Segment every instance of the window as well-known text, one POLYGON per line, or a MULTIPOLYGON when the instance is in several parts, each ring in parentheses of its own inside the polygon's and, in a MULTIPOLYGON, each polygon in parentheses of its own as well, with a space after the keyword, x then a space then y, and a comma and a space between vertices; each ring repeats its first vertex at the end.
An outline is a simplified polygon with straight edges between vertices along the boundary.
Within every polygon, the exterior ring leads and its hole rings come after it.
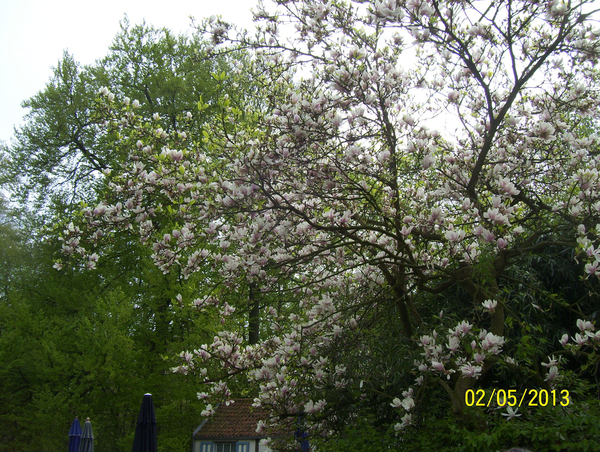
POLYGON ((204 442, 200 443, 200 447, 199 452, 250 452, 250 443, 246 441, 242 442, 204 442))
POLYGON ((212 452, 236 452, 236 443, 232 442, 215 442, 214 445, 215 446, 212 452))
POLYGON ((213 452, 213 444, 209 442, 201 442, 200 445, 200 452, 213 452))
POLYGON ((249 442, 238 442, 236 446, 236 451, 234 452, 249 452, 249 442))

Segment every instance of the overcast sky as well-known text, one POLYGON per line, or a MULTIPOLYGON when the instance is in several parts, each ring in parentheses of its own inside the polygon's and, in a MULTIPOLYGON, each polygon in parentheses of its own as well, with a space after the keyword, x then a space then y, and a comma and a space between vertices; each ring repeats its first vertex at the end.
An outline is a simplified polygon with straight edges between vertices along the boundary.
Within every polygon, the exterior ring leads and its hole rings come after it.
POLYGON ((132 26, 143 21, 157 27, 165 27, 178 34, 190 31, 190 16, 200 19, 219 14, 227 21, 248 28, 252 27, 251 10, 258 0, 170 0, 166 1, 146 0, 104 0, 97 2, 77 0, 0 0, 0 141, 9 142, 14 128, 22 123, 22 116, 28 112, 20 107, 21 102, 42 90, 52 74, 52 68, 61 58, 64 50, 68 50, 81 64, 90 64, 106 55, 108 47, 119 30, 119 23, 126 13, 132 26))

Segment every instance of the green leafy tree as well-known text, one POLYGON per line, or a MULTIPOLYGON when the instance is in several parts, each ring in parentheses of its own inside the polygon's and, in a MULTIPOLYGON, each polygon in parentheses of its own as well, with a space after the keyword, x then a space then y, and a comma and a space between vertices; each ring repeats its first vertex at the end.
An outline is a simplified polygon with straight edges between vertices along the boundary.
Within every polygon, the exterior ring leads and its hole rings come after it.
POLYGON ((74 416, 91 417, 94 422, 98 450, 126 450, 130 448, 141 397, 146 392, 153 392, 160 425, 160 438, 165 450, 187 448, 191 432, 199 417, 195 385, 169 372, 174 363, 172 357, 201 338, 210 338, 215 321, 206 315, 178 305, 176 298, 178 292, 188 296, 196 287, 182 285, 170 275, 166 277, 147 259, 140 257, 114 256, 114 265, 100 265, 94 273, 71 269, 58 272, 53 267, 57 241, 53 245, 35 240, 6 224, 0 232, 0 276, 2 283, 0 302, 0 381, 3 390, 0 396, 0 450, 56 450, 66 446, 68 428, 74 416), (168 296, 171 307, 163 313, 157 309, 168 296))
MULTIPOLYGON (((137 147, 113 146, 119 135, 106 130, 98 120, 104 106, 97 104, 98 91, 107 86, 129 99, 119 120, 126 122, 132 113, 156 122, 166 134, 186 130, 200 131, 217 109, 215 98, 234 89, 231 98, 246 98, 253 87, 243 76, 232 82, 224 76, 231 62, 226 58, 203 59, 205 44, 197 37, 173 36, 169 31, 142 25, 132 27, 125 21, 106 58, 91 66, 80 66, 72 56, 65 54, 45 89, 23 104, 30 109, 25 126, 16 131, 12 145, 3 147, 2 183, 25 212, 33 206, 44 208, 20 221, 8 208, 3 212, 1 231, 0 306, 0 399, 0 450, 57 450, 66 446, 68 426, 75 415, 92 418, 98 450, 129 450, 141 397, 146 392, 153 393, 158 419, 161 450, 189 449, 190 433, 200 420, 195 384, 171 372, 174 355, 212 337, 218 328, 218 319, 181 302, 214 285, 215 276, 212 270, 187 278, 175 272, 165 274, 153 264, 152 251, 125 234, 113 235, 104 244, 101 254, 107 258, 88 273, 76 265, 57 270, 56 254, 59 234, 75 218, 79 203, 97 205, 96 196, 109 192, 108 172, 130 163, 131 151, 137 147)), ((158 230, 171 233, 178 223, 165 214, 156 224, 158 230)), ((242 64, 244 56, 239 53, 236 64, 242 64)))
POLYGON ((142 102, 137 114, 149 118, 156 114, 160 116, 165 131, 182 129, 180 122, 186 112, 194 113, 191 118, 185 117, 187 130, 198 132, 211 115, 210 105, 199 114, 197 104, 203 100, 208 106, 224 91, 244 92, 244 86, 250 92, 250 83, 239 77, 236 87, 216 84, 210 74, 226 72, 231 62, 224 58, 202 58, 206 46, 198 36, 176 36, 166 29, 158 29, 144 24, 133 26, 124 20, 107 56, 91 66, 81 66, 72 55, 64 53, 45 89, 22 103, 29 111, 25 118, 25 125, 16 130, 11 145, 5 145, 2 181, 12 187, 13 195, 23 202, 28 200, 37 204, 55 203, 59 211, 69 205, 94 197, 93 187, 102 182, 102 172, 117 167, 128 159, 129 150, 112 146, 119 136, 105 133, 96 120, 95 99, 101 87, 106 86, 135 103, 142 102))

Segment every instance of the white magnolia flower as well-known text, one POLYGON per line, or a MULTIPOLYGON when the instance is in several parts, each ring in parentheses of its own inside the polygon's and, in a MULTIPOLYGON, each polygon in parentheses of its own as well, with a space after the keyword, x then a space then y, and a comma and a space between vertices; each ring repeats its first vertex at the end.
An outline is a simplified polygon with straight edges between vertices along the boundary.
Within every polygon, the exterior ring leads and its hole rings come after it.
POLYGON ((461 336, 466 334, 472 329, 472 325, 468 322, 464 320, 463 319, 456 327, 453 333, 457 335, 462 335, 461 336))
POLYGON ((463 376, 469 378, 478 378, 480 375, 482 370, 482 366, 474 366, 471 364, 463 364, 459 369, 463 376))
POLYGON ((553 366, 549 368, 548 373, 545 378, 545 381, 551 381, 555 380, 558 375, 558 367, 554 366, 553 366))
POLYGON ((560 360, 555 358, 555 357, 553 354, 551 358, 550 356, 549 359, 548 363, 541 362, 542 366, 547 367, 547 368, 554 367, 558 365, 560 360))
POLYGON ((407 411, 408 411, 415 406, 414 400, 411 396, 407 397, 402 401, 402 407, 407 411))
POLYGON ((404 427, 412 424, 412 416, 409 412, 402 417, 402 426, 404 427))
POLYGON ((518 410, 518 408, 513 409, 513 407, 509 406, 507 408, 507 413, 502 413, 502 417, 503 416, 507 417, 507 421, 508 421, 516 417, 522 416, 520 415, 522 414, 517 414, 518 410))
POLYGON ((587 342, 588 338, 588 336, 587 335, 581 336, 578 332, 575 336, 575 338, 573 339, 578 346, 581 346, 587 342))
POLYGON ((434 369, 441 372, 445 371, 444 364, 440 362, 434 361, 432 363, 433 370, 434 369))
POLYGON ((497 306, 497 300, 492 300, 488 299, 483 302, 482 305, 485 309, 491 313, 493 313, 495 309, 497 306))
POLYGON ((494 354, 498 354, 501 350, 502 346, 503 346, 505 341, 502 336, 497 336, 490 332, 484 338, 481 343, 482 348, 490 353, 494 354))
POLYGON ((499 178, 497 183, 499 187, 505 194, 510 195, 518 195, 520 192, 508 178, 499 178))
POLYGON ((588 331, 592 331, 594 327, 592 323, 589 321, 585 321, 581 319, 578 319, 576 322, 577 327, 579 328, 581 332, 588 331))
POLYGON ((555 129, 552 124, 542 121, 538 122, 533 128, 533 133, 540 138, 547 142, 552 141, 555 137, 554 135, 555 129))
POLYGON ((392 403, 389 404, 394 408, 400 408, 398 407, 402 406, 402 401, 398 398, 394 398, 392 403))
POLYGON ((204 417, 208 417, 212 416, 215 412, 215 411, 210 403, 206 407, 206 409, 201 412, 201 416, 204 417))
POLYGON ((451 336, 448 340, 447 348, 449 349, 451 353, 455 353, 459 348, 460 344, 459 340, 457 336, 451 336))

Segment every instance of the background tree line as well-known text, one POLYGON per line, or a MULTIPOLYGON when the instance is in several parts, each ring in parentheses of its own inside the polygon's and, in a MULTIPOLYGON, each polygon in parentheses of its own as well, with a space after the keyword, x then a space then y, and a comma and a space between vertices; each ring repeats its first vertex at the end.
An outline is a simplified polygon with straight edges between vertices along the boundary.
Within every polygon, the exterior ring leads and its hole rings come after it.
MULTIPOLYGON (((203 59, 205 44, 198 36, 175 36, 168 31, 143 24, 132 26, 125 20, 106 57, 91 66, 81 66, 72 55, 64 53, 45 89, 22 104, 29 110, 24 127, 17 129, 11 143, 3 145, 1 178, 4 192, 10 194, 11 202, 3 199, 1 228, 0 355, 0 450, 59 450, 67 445, 69 424, 75 416, 92 418, 97 450, 128 450, 131 445, 140 401, 145 391, 154 394, 162 450, 188 450, 192 431, 201 419, 195 382, 172 374, 173 357, 194 344, 209 339, 215 331, 217 319, 180 304, 177 297, 193 295, 210 275, 197 275, 185 281, 177 274, 164 274, 153 265, 150 250, 124 234, 114 237, 104 250, 111 255, 110 261, 100 262, 94 271, 73 267, 58 272, 55 267, 60 245, 57 232, 75 219, 82 204, 95 201, 104 190, 104 174, 128 160, 128 151, 114 146, 117 135, 103 133, 96 122, 98 90, 104 85, 142 105, 139 113, 147 117, 161 116, 166 131, 182 129, 181 121, 185 121, 186 132, 198 133, 211 116, 211 107, 198 115, 198 101, 211 102, 226 92, 239 99, 252 94, 252 88, 244 78, 226 86, 217 82, 214 76, 228 70, 231 60, 224 58, 203 59), (195 113, 190 119, 185 112, 195 113)), ((238 55, 237 62, 243 65, 243 56, 238 55)))

